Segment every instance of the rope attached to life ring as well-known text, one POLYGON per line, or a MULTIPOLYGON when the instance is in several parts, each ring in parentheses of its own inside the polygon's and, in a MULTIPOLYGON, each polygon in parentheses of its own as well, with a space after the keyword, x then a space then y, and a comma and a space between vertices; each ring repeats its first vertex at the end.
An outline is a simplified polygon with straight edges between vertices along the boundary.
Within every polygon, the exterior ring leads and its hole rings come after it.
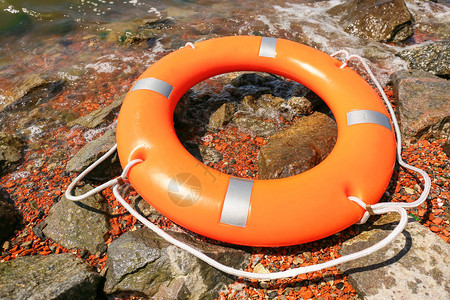
MULTIPOLYGON (((401 166, 418 173, 424 178, 424 187, 420 196, 416 201, 409 203, 380 203, 368 205, 357 197, 350 196, 347 198, 361 207, 365 212, 358 224, 362 224, 366 222, 371 215, 379 215, 394 211, 400 215, 400 221, 390 234, 379 242, 363 250, 322 263, 283 271, 266 274, 249 272, 236 269, 222 264, 206 255, 197 249, 190 246, 174 238, 133 209, 131 205, 120 195, 119 188, 123 184, 128 182, 127 176, 130 169, 135 165, 144 161, 138 159, 130 161, 124 169, 120 176, 105 183, 82 195, 76 196, 72 196, 72 191, 79 181, 98 165, 109 157, 117 148, 117 143, 107 152, 78 176, 74 180, 68 187, 65 193, 65 197, 69 200, 74 201, 80 201, 105 189, 112 186, 114 196, 128 211, 132 215, 146 226, 168 242, 190 253, 211 266, 228 274, 249 279, 266 280, 271 280, 290 277, 294 277, 298 275, 308 273, 335 266, 339 264, 367 256, 383 248, 393 241, 404 229, 408 222, 407 213, 405 209, 419 206, 426 200, 431 188, 431 182, 430 178, 426 172, 420 169, 405 163, 401 157, 402 150, 400 129, 392 107, 383 89, 378 81, 363 58, 357 55, 351 55, 345 49, 332 54, 333 57, 340 54, 345 54, 345 60, 340 68, 345 68, 351 59, 357 59, 363 66, 381 94, 390 114, 394 127, 397 140, 397 160, 401 166)), ((185 44, 187 46, 196 47, 191 44, 185 44)))

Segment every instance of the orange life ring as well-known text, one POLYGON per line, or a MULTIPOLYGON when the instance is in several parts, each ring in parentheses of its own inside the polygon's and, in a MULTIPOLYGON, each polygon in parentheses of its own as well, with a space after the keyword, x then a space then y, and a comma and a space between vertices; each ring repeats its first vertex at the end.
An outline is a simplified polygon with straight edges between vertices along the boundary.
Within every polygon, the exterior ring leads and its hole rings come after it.
POLYGON ((145 160, 130 170, 128 179, 141 196, 164 215, 185 228, 211 238, 235 244, 258 246, 280 246, 304 243, 329 236, 350 226, 359 220, 363 214, 361 207, 349 200, 348 196, 358 197, 368 204, 377 203, 388 186, 395 163, 395 139, 387 111, 374 90, 355 72, 349 68, 340 69, 341 62, 315 49, 288 40, 253 36, 235 36, 202 41, 175 51, 152 65, 141 75, 125 98, 119 116, 117 130, 118 154, 123 167, 135 158, 145 160), (216 75, 234 71, 259 71, 277 74, 298 82, 309 88, 325 101, 333 113, 338 127, 338 137, 334 148, 327 158, 315 167, 301 174, 287 178, 270 180, 249 180, 233 177, 206 166, 193 157, 181 144, 176 135, 173 124, 173 112, 181 96, 190 88, 201 81, 216 75))

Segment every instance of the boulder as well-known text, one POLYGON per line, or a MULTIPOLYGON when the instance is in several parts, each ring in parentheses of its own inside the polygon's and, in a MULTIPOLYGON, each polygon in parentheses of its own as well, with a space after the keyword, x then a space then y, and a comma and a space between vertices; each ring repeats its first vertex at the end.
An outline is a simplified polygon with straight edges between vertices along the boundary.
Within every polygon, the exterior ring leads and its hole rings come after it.
POLYGON ((363 38, 383 42, 401 42, 412 36, 413 32, 413 26, 412 28, 413 19, 408 9, 403 0, 359 0, 355 1, 348 1, 332 8, 327 12, 332 15, 336 15, 341 17, 340 22, 341 25, 347 33, 363 38))
MULTIPOLYGON (((87 144, 82 148, 67 162, 66 169, 69 172, 80 173, 108 151, 116 142, 116 129, 114 128, 105 132, 102 136, 87 144)), ((121 167, 117 152, 116 150, 112 155, 90 172, 85 178, 103 181, 120 174, 121 172, 121 167)))
POLYGON ((243 117, 236 118, 232 121, 240 127, 250 130, 254 135, 266 137, 273 135, 276 131, 277 133, 277 126, 271 122, 267 122, 261 119, 261 118, 250 116, 241 116, 243 117))
POLYGON ((397 55, 404 60, 408 62, 410 68, 423 70, 439 76, 446 76, 450 75, 450 40, 445 40, 447 41, 442 41, 429 43, 418 45, 411 46, 404 50, 400 51, 397 55))
POLYGON ((219 129, 224 127, 233 117, 236 110, 236 109, 233 103, 224 103, 223 105, 210 116, 209 123, 209 128, 214 129, 219 129))
MULTIPOLYGON (((351 285, 363 299, 448 299, 450 291, 450 246, 424 226, 411 219, 405 230, 394 241, 384 248, 366 257, 339 265, 337 269, 346 274, 351 285)), ((339 254, 344 255, 362 250, 378 242, 389 234, 398 220, 398 215, 393 214, 384 216, 368 229, 352 239, 343 243, 339 254)))
POLYGON ((0 132, 0 175, 4 174, 10 171, 17 165, 20 160, 22 156, 22 151, 24 144, 19 138, 13 135, 4 132, 0 132))
POLYGON ((337 127, 335 121, 323 113, 315 112, 314 114, 300 118, 293 125, 282 131, 281 131, 270 137, 266 145, 262 146, 258 158, 258 173, 260 179, 271 179, 287 177, 299 174, 313 167, 326 158, 333 148, 337 137, 337 127))
POLYGON ((11 90, 11 92, 6 95, 6 101, 0 104, 0 114, 7 114, 16 110, 29 110, 29 109, 47 101, 61 91, 65 80, 49 79, 33 74, 26 77, 22 84, 11 90))
POLYGON ((447 156, 448 157, 450 158, 450 141, 448 138, 446 142, 443 146, 443 150, 444 152, 447 156))
POLYGON ((70 127, 75 125, 79 125, 88 128, 95 128, 100 125, 104 125, 112 122, 122 103, 125 97, 125 95, 119 97, 115 100, 109 105, 98 109, 88 114, 70 122, 67 125, 70 127))
POLYGON ((46 256, 33 256, 21 257, 11 261, 0 263, 0 299, 78 299, 83 300, 92 299, 98 299, 99 288, 102 280, 101 276, 91 270, 87 264, 81 259, 71 254, 54 254, 46 256))
POLYGON ((398 102, 398 107, 400 123, 402 135, 406 142, 413 142, 420 138, 448 138, 450 133, 450 99, 449 95, 450 87, 450 82, 433 75, 427 72, 416 70, 410 71, 399 71, 391 75, 394 94, 398 102))
POLYGON ((0 196, 0 246, 5 240, 9 239, 14 232, 20 220, 20 216, 17 210, 10 204, 4 199, 0 196))
MULTIPOLYGON (((74 202, 66 199, 63 195, 60 201, 53 205, 46 220, 47 226, 43 229, 43 233, 48 237, 57 243, 68 249, 74 248, 78 248, 87 250, 91 253, 95 254, 97 250, 97 246, 104 243, 103 235, 110 230, 108 219, 109 215, 109 205, 102 195, 96 194, 81 201, 74 202)), ((75 195, 79 195, 87 192, 93 188, 89 185, 86 185, 81 188, 75 188, 75 195)))
MULTIPOLYGON (((140 294, 153 299, 214 299, 218 297, 220 291, 225 288, 228 283, 235 281, 231 277, 211 267, 184 251, 168 243, 147 228, 142 228, 124 234, 109 245, 108 253, 106 281, 104 291, 108 294, 116 294, 125 293, 140 294)), ((232 248, 228 248, 203 242, 198 242, 185 233, 175 232, 170 232, 171 235, 180 240, 193 246, 209 256, 227 265, 237 268, 242 268, 248 263, 247 254, 243 251, 232 248)))

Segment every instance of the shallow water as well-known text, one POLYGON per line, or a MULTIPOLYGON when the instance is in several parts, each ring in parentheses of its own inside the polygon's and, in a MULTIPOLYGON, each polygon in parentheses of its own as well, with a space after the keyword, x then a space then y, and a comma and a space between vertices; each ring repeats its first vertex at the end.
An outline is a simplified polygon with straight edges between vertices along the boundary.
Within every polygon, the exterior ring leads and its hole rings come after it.
POLYGON ((407 4, 416 22, 416 35, 404 45, 397 46, 364 40, 346 33, 340 26, 337 18, 326 13, 328 9, 343 2, 343 0, 319 1, 302 0, 290 1, 258 1, 231 0, 226 2, 217 0, 165 0, 153 1, 131 0, 126 1, 110 0, 39 0, 0 0, 0 111, 15 99, 15 94, 30 77, 35 76, 52 81, 64 80, 64 91, 54 98, 27 106, 0 122, 3 130, 20 134, 26 139, 34 141, 44 138, 49 130, 62 126, 68 121, 112 102, 114 98, 125 93, 139 74, 158 59, 190 42, 221 36, 234 35, 262 35, 289 39, 314 47, 327 53, 331 53, 343 48, 367 58, 382 83, 388 82, 390 73, 406 67, 406 63, 394 55, 398 50, 410 44, 426 41, 428 37, 435 40, 449 38, 450 10, 447 6, 416 0, 408 0, 407 4), (147 21, 163 20, 154 27, 154 38, 139 45, 122 45, 129 34, 147 21), (31 111, 36 115, 35 120, 23 125, 22 118, 31 111), (64 122, 55 122, 62 117, 64 122))

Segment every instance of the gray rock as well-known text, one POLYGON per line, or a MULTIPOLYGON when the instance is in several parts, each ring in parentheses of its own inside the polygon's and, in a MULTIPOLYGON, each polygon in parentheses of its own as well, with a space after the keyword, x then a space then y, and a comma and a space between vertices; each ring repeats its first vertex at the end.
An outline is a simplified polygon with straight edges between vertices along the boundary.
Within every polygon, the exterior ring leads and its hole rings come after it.
POLYGON ((254 134, 258 136, 263 136, 265 137, 273 135, 277 130, 277 126, 274 124, 269 122, 265 122, 265 121, 255 117, 249 116, 242 116, 244 117, 235 118, 233 122, 237 125, 244 128, 249 130, 254 134))
MULTIPOLYGON (((414 221, 410 221, 404 232, 398 236, 393 242, 381 250, 363 258, 337 266, 339 270, 347 274, 348 279, 359 295, 366 299, 450 299, 450 246, 427 228, 414 221)), ((365 249, 379 241, 391 232, 398 219, 397 214, 383 216, 371 230, 363 232, 359 235, 343 244, 339 254, 344 255, 365 249)))
POLYGON ((337 15, 341 16, 340 23, 347 33, 363 38, 383 42, 401 42, 412 36, 413 32, 412 24, 413 20, 411 15, 403 0, 388 0, 384 1, 376 0, 359 0, 357 1, 348 1, 329 10, 328 13, 332 15, 337 15))
POLYGON ((406 142, 413 142, 417 139, 422 138, 448 138, 450 134, 450 82, 423 71, 414 70, 412 71, 400 71, 392 74, 393 90, 398 103, 398 107, 402 134, 406 142))
MULTIPOLYGON (((66 171, 77 173, 80 173, 93 163, 110 149, 116 142, 115 134, 116 130, 115 128, 107 131, 100 137, 93 141, 87 144, 76 153, 68 162, 66 167, 66 171)), ((120 162, 116 151, 108 158, 89 173, 85 178, 89 179, 102 180, 108 179, 116 175, 120 174, 121 170, 120 162)))
POLYGON ((6 240, 13 234, 16 227, 19 223, 20 219, 20 216, 17 210, 10 204, 0 196, 0 245, 6 240))
POLYGON ((337 135, 337 127, 335 121, 326 115, 318 112, 313 114, 299 119, 290 127, 273 135, 269 140, 267 144, 261 147, 258 159, 258 174, 261 179, 271 179, 287 177, 299 174, 313 167, 322 161, 332 150, 336 141, 337 135))
POLYGON ((70 127, 76 125, 78 125, 89 128, 95 128, 100 125, 104 125, 112 122, 122 103, 125 97, 126 96, 120 96, 109 105, 105 107, 100 108, 94 111, 89 114, 72 121, 67 124, 70 127))
POLYGON ((434 74, 443 76, 450 75, 450 40, 445 40, 447 41, 442 41, 424 44, 425 45, 416 45, 408 48, 398 53, 397 55, 408 62, 411 69, 418 69, 426 71, 434 74))
POLYGON ((15 110, 29 110, 29 109, 47 101, 63 89, 64 80, 50 79, 44 78, 38 75, 34 74, 27 77, 26 78, 21 85, 13 89, 4 102, 0 106, 0 112, 3 114, 11 113, 15 110))
MULTIPOLYGON (((43 233, 48 237, 57 243, 69 249, 74 248, 78 248, 85 249, 92 253, 96 253, 97 245, 104 243, 103 235, 110 229, 107 219, 109 215, 109 205, 101 194, 96 194, 84 200, 76 202, 70 201, 63 196, 59 202, 53 205, 46 220, 47 226, 43 229, 43 233)), ((86 185, 81 188, 75 188, 75 195, 79 195, 92 189, 92 186, 86 185)))
POLYGON ((0 263, 0 299, 29 299, 35 300, 40 299, 44 300, 51 299, 76 299, 85 300, 98 298, 99 287, 103 277, 90 270, 89 266, 82 260, 71 254, 64 253, 45 256, 33 256, 21 257, 11 261, 0 263))
MULTIPOLYGON (((141 294, 158 299, 213 299, 217 298, 219 291, 234 279, 207 265, 188 253, 166 242, 148 229, 139 229, 124 234, 109 245, 108 252, 108 258, 107 262, 108 270, 106 277, 105 289, 106 294, 135 293, 141 294)), ((211 257, 218 260, 227 265, 242 268, 247 262, 247 254, 243 251, 210 244, 197 242, 185 233, 171 232, 172 236, 195 247, 211 257)))
POLYGON ((224 127, 233 117, 236 110, 234 104, 230 103, 224 103, 223 105, 210 116, 209 123, 209 127, 213 129, 219 129, 224 127))
POLYGON ((20 160, 22 156, 22 150, 25 144, 17 137, 0 131, 0 175, 8 172, 12 170, 17 164, 20 160))

